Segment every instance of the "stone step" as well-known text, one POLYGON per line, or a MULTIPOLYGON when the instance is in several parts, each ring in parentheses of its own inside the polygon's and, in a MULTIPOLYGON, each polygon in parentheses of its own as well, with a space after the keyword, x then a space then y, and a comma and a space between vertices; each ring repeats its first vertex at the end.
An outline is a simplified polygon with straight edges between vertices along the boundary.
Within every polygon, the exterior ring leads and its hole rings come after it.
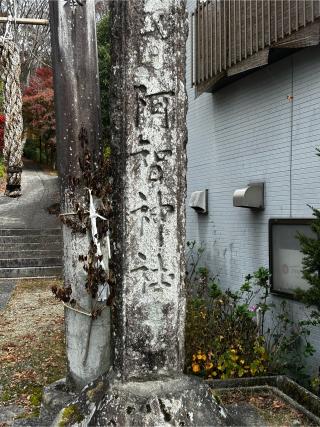
POLYGON ((14 279, 25 278, 30 278, 53 277, 61 277, 62 273, 62 266, 53 266, 49 267, 33 267, 11 268, 0 268, 0 279, 9 279, 16 278, 14 279))
POLYGON ((8 250, 2 251, 0 253, 0 260, 9 259, 18 259, 23 258, 21 259, 30 258, 39 258, 58 257, 62 260, 63 253, 61 249, 51 249, 53 250, 41 249, 35 250, 29 249, 31 250, 24 250, 16 251, 12 250, 6 251, 8 250))
POLYGON ((0 269, 11 268, 34 267, 43 267, 60 266, 62 265, 62 261, 61 257, 47 257, 43 258, 16 258, 4 259, 0 259, 0 269))
POLYGON ((57 243, 61 242, 61 236, 59 235, 52 235, 48 236, 40 235, 23 235, 19 236, 0 236, 0 245, 11 243, 44 243, 48 242, 53 243, 57 243))
POLYGON ((6 251, 14 251, 12 252, 43 250, 62 250, 62 241, 42 241, 44 242, 34 243, 27 242, 17 243, 19 242, 11 243, 13 242, 1 244, 1 250, 5 252, 6 251))
POLYGON ((30 236, 35 235, 40 236, 61 236, 61 229, 59 228, 47 229, 42 230, 40 229, 28 229, 22 228, 24 229, 20 229, 16 228, 18 229, 0 229, 0 236, 21 236, 25 235, 30 236))

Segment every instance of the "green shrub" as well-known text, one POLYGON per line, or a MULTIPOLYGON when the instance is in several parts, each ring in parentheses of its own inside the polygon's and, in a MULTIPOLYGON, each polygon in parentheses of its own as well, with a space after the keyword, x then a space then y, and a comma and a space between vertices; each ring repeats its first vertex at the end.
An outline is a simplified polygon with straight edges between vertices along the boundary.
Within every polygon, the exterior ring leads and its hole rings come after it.
POLYGON ((5 169, 4 162, 2 157, 0 157, 0 178, 4 177, 5 173, 5 169))
POLYGON ((186 352, 187 372, 196 374, 208 378, 224 378, 251 376, 265 373, 267 369, 267 354, 264 343, 264 338, 259 336, 257 323, 253 320, 256 314, 250 307, 245 297, 246 291, 242 291, 242 295, 228 291, 222 292, 215 280, 210 280, 205 269, 200 269, 195 281, 197 287, 204 290, 207 282, 209 291, 204 299, 202 294, 195 297, 188 298, 187 307, 186 334, 186 352))
POLYGON ((268 269, 261 267, 251 275, 247 275, 244 282, 237 292, 225 291, 221 290, 217 282, 217 278, 211 278, 207 269, 198 267, 204 248, 195 244, 195 242, 188 242, 189 252, 188 258, 189 266, 187 286, 186 345, 186 371, 208 378, 227 378, 262 375, 267 373, 274 374, 287 374, 302 382, 306 381, 305 366, 305 358, 313 354, 314 350, 308 340, 310 332, 305 321, 295 322, 290 318, 289 310, 286 300, 282 301, 278 308, 270 302, 270 292, 269 273, 268 269))
POLYGON ((37 140, 27 139, 27 140, 24 147, 24 156, 28 158, 37 162, 39 162, 40 158, 40 154, 39 143, 37 140))
POLYGON ((315 325, 320 325, 320 210, 312 207, 311 208, 313 212, 314 220, 312 221, 311 228, 314 234, 314 237, 310 237, 300 233, 297 235, 303 255, 303 260, 302 277, 310 284, 309 289, 305 290, 299 289, 296 290, 296 295, 298 299, 309 307, 312 307, 311 317, 315 325))

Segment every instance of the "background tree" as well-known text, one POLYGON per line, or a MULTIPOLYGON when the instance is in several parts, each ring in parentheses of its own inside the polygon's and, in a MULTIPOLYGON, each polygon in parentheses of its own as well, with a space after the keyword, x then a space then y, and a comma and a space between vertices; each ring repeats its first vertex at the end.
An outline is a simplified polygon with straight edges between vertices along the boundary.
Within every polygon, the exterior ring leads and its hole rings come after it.
POLYGON ((4 85, 2 80, 0 80, 0 113, 3 114, 3 110, 4 94, 4 85))
MULTIPOLYGON (((298 233, 297 237, 300 243, 301 251, 304 255, 302 264, 303 264, 302 274, 304 279, 308 282, 310 286, 308 290, 296 289, 296 295, 298 299, 309 307, 314 307, 311 313, 312 323, 315 324, 320 324, 320 209, 310 206, 313 212, 314 219, 311 226, 314 235, 312 238, 301 233, 298 233)), ((317 154, 320 157, 320 148, 316 148, 317 154)))
POLYGON ((29 140, 26 146, 26 152, 35 150, 34 143, 37 142, 37 148, 43 141, 45 149, 47 163, 54 164, 55 152, 55 124, 54 101, 53 78, 52 69, 48 67, 39 67, 31 78, 28 87, 24 90, 23 99, 23 105, 24 127, 27 131, 29 140))
MULTIPOLYGON (((303 260, 303 265, 302 274, 304 279, 308 282, 310 286, 308 290, 297 289, 296 294, 297 298, 309 307, 317 308, 311 312, 311 316, 315 322, 320 323, 320 210, 316 208, 311 207, 315 218, 311 225, 311 228, 314 233, 314 237, 309 237, 299 232, 297 237, 300 243, 301 251, 304 255, 303 260)), ((320 151, 318 150, 318 155, 320 155, 320 151)))
POLYGON ((111 65, 110 52, 110 36, 109 13, 100 15, 100 19, 97 24, 97 37, 99 68, 100 91, 101 97, 101 113, 102 125, 103 139, 106 144, 108 138, 110 121, 109 116, 109 91, 110 69, 111 65))
POLYGON ((0 79, 0 158, 2 157, 4 145, 4 133, 5 117, 3 113, 3 99, 4 101, 3 94, 3 83, 0 79))
POLYGON ((4 132, 5 120, 5 116, 2 114, 0 114, 0 156, 1 158, 3 154, 4 142, 4 132))
POLYGON ((96 19, 99 21, 101 18, 109 13, 109 0, 95 0, 95 5, 96 19))

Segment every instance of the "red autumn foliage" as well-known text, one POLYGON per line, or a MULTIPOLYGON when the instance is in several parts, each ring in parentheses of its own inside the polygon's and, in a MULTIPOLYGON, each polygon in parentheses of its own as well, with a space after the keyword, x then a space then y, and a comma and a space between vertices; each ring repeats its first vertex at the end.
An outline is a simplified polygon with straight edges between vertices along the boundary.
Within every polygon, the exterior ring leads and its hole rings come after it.
POLYGON ((29 86, 25 88, 23 95, 23 110, 25 127, 27 127, 32 133, 42 137, 52 144, 55 144, 55 126, 54 103, 53 76, 51 68, 47 67, 41 67, 36 70, 34 75, 30 80, 29 86))
POLYGON ((4 132, 5 120, 5 116, 1 114, 0 115, 0 155, 2 155, 4 146, 4 132))

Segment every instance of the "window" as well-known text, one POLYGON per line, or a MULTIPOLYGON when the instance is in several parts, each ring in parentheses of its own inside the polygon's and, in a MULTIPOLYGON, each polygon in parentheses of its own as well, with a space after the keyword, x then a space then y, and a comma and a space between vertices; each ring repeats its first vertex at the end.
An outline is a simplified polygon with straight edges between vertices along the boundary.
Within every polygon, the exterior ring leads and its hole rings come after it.
POLYGON ((311 237, 314 236, 310 226, 313 219, 269 219, 269 258, 271 278, 271 292, 293 298, 297 288, 306 289, 310 286, 302 277, 302 263, 303 255, 300 250, 300 244, 296 234, 299 232, 311 237))

